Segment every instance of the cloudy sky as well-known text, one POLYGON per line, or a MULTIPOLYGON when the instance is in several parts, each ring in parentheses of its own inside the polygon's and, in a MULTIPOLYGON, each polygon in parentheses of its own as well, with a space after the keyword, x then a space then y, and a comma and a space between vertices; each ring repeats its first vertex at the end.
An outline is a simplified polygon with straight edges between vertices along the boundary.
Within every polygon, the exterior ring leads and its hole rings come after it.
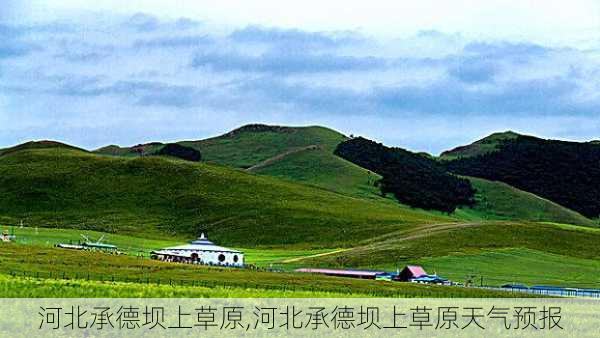
POLYGON ((600 3, 596 1, 470 1, 366 1, 134 1, 22 1, 4 0, 0 6, 0 148, 33 139, 55 139, 92 149, 107 144, 130 145, 148 141, 195 139, 218 135, 248 122, 291 125, 325 125, 348 134, 362 135, 395 146, 435 153, 476 139, 492 132, 510 129, 549 138, 587 140, 600 138, 600 3))

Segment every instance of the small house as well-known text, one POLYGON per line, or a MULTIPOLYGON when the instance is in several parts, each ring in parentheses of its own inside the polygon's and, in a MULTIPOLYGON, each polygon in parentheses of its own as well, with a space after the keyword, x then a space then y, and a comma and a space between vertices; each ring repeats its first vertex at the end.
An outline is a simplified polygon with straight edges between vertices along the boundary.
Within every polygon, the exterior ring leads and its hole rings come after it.
POLYGON ((402 281, 411 281, 416 278, 427 275, 427 274, 424 269, 420 266, 412 265, 407 265, 398 275, 395 280, 402 281))

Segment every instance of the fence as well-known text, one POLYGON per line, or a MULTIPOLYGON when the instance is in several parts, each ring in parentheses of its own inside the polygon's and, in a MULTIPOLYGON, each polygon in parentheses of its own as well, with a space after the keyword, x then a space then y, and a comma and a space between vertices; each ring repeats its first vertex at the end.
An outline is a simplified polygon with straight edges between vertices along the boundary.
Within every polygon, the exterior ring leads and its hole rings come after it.
POLYGON ((494 287, 482 287, 482 288, 502 291, 514 293, 522 293, 546 296, 573 297, 577 297, 600 298, 600 289, 571 288, 549 287, 533 287, 529 288, 525 287, 504 287, 500 288, 494 287))
POLYGON ((351 296, 356 295, 371 297, 402 298, 453 297, 498 297, 498 294, 490 294, 484 291, 477 293, 478 288, 472 288, 440 286, 433 289, 423 287, 418 289, 398 287, 404 284, 412 287, 414 283, 388 282, 380 282, 369 285, 356 285, 352 286, 345 283, 338 285, 319 286, 319 283, 313 284, 290 284, 270 281, 260 282, 233 280, 226 281, 201 279, 184 279, 157 277, 147 277, 98 274, 100 273, 74 272, 70 273, 66 272, 10 270, 8 274, 14 277, 26 277, 39 279, 72 280, 84 280, 106 282, 115 282, 136 283, 152 285, 159 285, 194 287, 209 287, 254 289, 270 291, 324 293, 328 293, 351 296))
MULTIPOLYGON (((26 277, 39 279, 72 280, 81 280, 107 282, 115 282, 136 283, 161 286, 159 285, 193 287, 205 287, 212 288, 216 287, 227 288, 236 288, 280 291, 287 292, 316 292, 352 295, 362 295, 374 297, 427 297, 431 295, 426 291, 412 295, 407 295, 396 290, 387 290, 351 289, 347 287, 334 287, 322 288, 309 285, 273 284, 251 282, 229 281, 228 282, 202 279, 186 279, 139 277, 131 277, 112 275, 108 275, 93 273, 77 273, 36 271, 20 271, 12 270, 7 273, 14 277, 26 277)), ((449 292, 447 296, 452 296, 453 292, 449 292)))

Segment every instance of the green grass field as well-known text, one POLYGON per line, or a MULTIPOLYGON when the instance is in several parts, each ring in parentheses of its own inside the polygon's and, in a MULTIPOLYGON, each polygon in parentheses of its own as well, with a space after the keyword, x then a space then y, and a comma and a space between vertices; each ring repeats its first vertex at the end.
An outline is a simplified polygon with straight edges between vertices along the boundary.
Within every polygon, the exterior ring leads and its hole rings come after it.
POLYGON ((480 283, 482 277, 484 285, 501 285, 507 283, 518 283, 531 286, 536 285, 550 285, 592 288, 600 288, 600 259, 586 259, 553 254, 524 248, 510 248, 508 249, 482 250, 480 253, 450 255, 446 256, 417 259, 417 263, 422 265, 429 272, 443 272, 444 276, 453 280, 462 282, 466 280, 468 276, 474 276, 473 280, 476 284, 480 283))
MULTIPOLYGON (((201 149, 206 163, 194 163, 165 158, 129 156, 125 148, 111 148, 114 156, 97 155, 55 144, 34 144, 0 156, 0 229, 15 229, 17 245, 0 245, 0 262, 5 271, 40 278, 4 277, 0 281, 7 294, 21 295, 17 285, 25 285, 22 295, 40 296, 46 291, 57 296, 83 296, 77 289, 85 285, 94 296, 168 295, 214 297, 221 295, 291 297, 342 295, 420 297, 477 297, 494 295, 472 289, 423 287, 417 285, 354 280, 289 273, 293 268, 319 266, 394 270, 407 264, 421 264, 428 270, 462 283, 467 276, 483 277, 486 285, 513 283, 598 287, 600 228, 591 228, 598 223, 554 203, 502 183, 469 178, 477 190, 477 204, 471 208, 463 208, 451 215, 407 207, 388 197, 381 197, 373 183, 380 177, 334 155, 333 148, 346 137, 324 127, 307 127, 255 132, 241 131, 207 140, 181 143, 201 149), (184 243, 198 236, 203 231, 216 243, 243 250, 248 264, 285 269, 287 273, 212 268, 164 263, 135 257, 151 250, 184 243), (116 256, 51 248, 58 242, 78 242, 81 234, 96 240, 105 234, 105 242, 117 245, 128 256, 116 256), (175 286, 165 286, 166 281, 174 281, 175 286)), ((493 142, 481 146, 488 152, 493 142)))
MULTIPOLYGON (((237 248, 244 251, 246 263, 261 267, 283 269, 289 271, 296 268, 318 265, 356 267, 375 268, 393 271, 407 264, 421 264, 430 273, 435 272, 456 282, 464 282, 468 276, 476 276, 476 283, 482 275, 486 285, 498 286, 505 283, 544 284, 578 287, 600 287, 598 276, 600 269, 599 260, 593 255, 600 255, 596 249, 589 254, 572 252, 580 249, 575 247, 571 248, 569 242, 578 240, 578 236, 588 234, 595 240, 600 236, 600 229, 558 224, 547 223, 540 226, 556 230, 555 235, 565 237, 574 232, 574 237, 565 241, 559 254, 546 252, 550 249, 534 245, 519 247, 503 247, 501 242, 492 243, 481 236, 470 236, 481 240, 470 245, 464 243, 466 239, 459 239, 451 232, 457 228, 440 229, 435 227, 405 234, 401 238, 409 237, 408 246, 404 248, 401 240, 383 239, 365 247, 360 247, 336 254, 336 250, 327 249, 315 250, 297 250, 286 248, 237 248), (391 261, 382 256, 396 251, 411 252, 411 255, 399 256, 398 261, 391 261), (442 239, 444 231, 450 233, 450 238, 457 243, 450 244, 442 239), (372 246, 390 245, 380 252, 372 246), (373 259, 365 263, 365 259, 370 259, 375 255, 379 261, 373 259), (353 259, 339 257, 349 254, 353 259)), ((146 258, 150 250, 182 243, 175 241, 151 240, 129 236, 108 234, 98 232, 67 229, 15 228, 18 247, 29 255, 28 248, 32 247, 36 250, 50 247, 59 242, 78 241, 80 233, 95 239, 105 234, 106 242, 118 245, 121 250, 132 256, 136 256, 142 250, 146 258)), ((85 257, 91 253, 63 250, 51 251, 65 257, 81 255, 85 257)), ((487 232, 500 230, 484 226, 470 228, 487 232)), ((85 276, 85 271, 81 270, 80 278, 85 276)), ((111 257, 106 254, 98 257, 111 257)), ((77 266, 82 267, 80 261, 77 266)))
MULTIPOLYGON (((228 288, 289 291, 294 292, 321 292, 354 295, 352 294, 386 297, 495 297, 506 296, 506 293, 457 287, 426 286, 409 283, 398 283, 335 277, 297 273, 272 272, 243 269, 209 267, 163 262, 129 256, 120 256, 94 252, 81 251, 13 244, 3 244, 0 254, 0 262, 5 274, 31 277, 39 279, 63 279, 124 282, 142 284, 170 285, 189 287, 228 288)), ((54 297, 51 293, 46 297, 54 297)))
POLYGON ((382 236, 377 239, 371 239, 352 249, 335 254, 304 260, 304 264, 312 266, 376 267, 394 270, 407 264, 419 263, 443 276, 454 278, 458 281, 463 281, 466 275, 472 273, 485 276, 490 285, 500 285, 506 282, 549 284, 567 286, 598 286, 598 261, 600 257, 600 229, 544 223, 490 222, 474 222, 461 224, 443 224, 382 236))
POLYGON ((231 287, 177 286, 124 282, 113 282, 109 281, 49 279, 26 277, 14 277, 0 274, 0 293, 7 298, 137 298, 298 298, 373 297, 367 294, 353 294, 313 291, 297 291, 270 289, 231 287))
MULTIPOLYGON (((71 243, 75 244, 82 240, 82 234, 94 241, 103 237, 103 243, 116 245, 120 251, 133 256, 142 255, 148 258, 150 251, 162 248, 187 243, 187 239, 178 240, 173 238, 166 240, 151 239, 126 235, 113 234, 95 231, 74 229, 66 229, 15 227, 3 227, 0 223, 0 231, 14 232, 16 236, 15 243, 22 245, 30 245, 42 247, 53 247, 59 243, 71 243)), ((314 255, 331 252, 331 249, 306 249, 272 248, 267 247, 261 248, 250 248, 236 247, 236 249, 244 252, 245 258, 245 262, 260 267, 268 267, 274 264, 279 267, 283 261, 314 255)))

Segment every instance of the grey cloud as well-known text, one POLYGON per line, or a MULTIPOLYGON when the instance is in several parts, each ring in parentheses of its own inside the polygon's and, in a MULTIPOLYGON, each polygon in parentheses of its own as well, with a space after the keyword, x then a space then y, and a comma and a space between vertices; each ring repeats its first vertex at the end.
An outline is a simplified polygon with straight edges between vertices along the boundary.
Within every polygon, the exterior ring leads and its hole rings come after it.
POLYGON ((137 13, 126 20, 125 25, 133 28, 141 32, 146 32, 155 30, 159 27, 160 21, 156 17, 142 13, 137 13))
POLYGON ((119 81, 109 84, 103 84, 103 79, 100 77, 67 77, 61 79, 58 87, 45 90, 45 92, 59 95, 79 97, 83 97, 116 96, 128 100, 136 105, 143 106, 159 106, 181 108, 189 107, 197 104, 203 92, 192 86, 184 85, 177 85, 154 81, 119 81))
POLYGON ((384 59, 373 57, 365 57, 343 56, 328 54, 312 54, 301 52, 282 51, 272 51, 256 56, 245 55, 234 52, 230 53, 199 53, 194 56, 191 65, 196 68, 203 67, 209 67, 214 70, 219 71, 230 71, 253 72, 279 74, 310 73, 371 70, 385 67, 388 62, 384 59))
POLYGON ((235 42, 242 43, 262 43, 296 48, 317 47, 328 47, 353 44, 364 41, 364 38, 353 32, 335 32, 331 33, 317 32, 308 32, 296 29, 288 29, 270 28, 259 26, 249 26, 235 31, 230 34, 229 38, 235 42))
POLYGON ((190 35, 186 36, 172 36, 162 37, 147 39, 140 39, 135 41, 133 45, 136 48, 165 48, 188 47, 198 47, 213 44, 214 40, 206 35, 190 35))

